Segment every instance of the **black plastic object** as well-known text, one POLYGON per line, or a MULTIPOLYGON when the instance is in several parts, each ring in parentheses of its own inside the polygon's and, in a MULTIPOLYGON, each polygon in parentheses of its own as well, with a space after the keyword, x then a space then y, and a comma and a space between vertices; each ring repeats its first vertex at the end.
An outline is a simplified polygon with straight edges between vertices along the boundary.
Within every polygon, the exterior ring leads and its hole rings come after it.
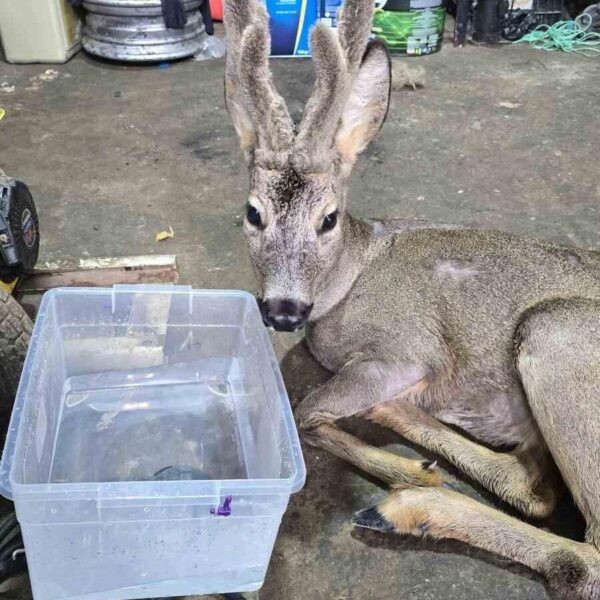
POLYGON ((537 26, 543 24, 551 26, 563 18, 564 10, 564 0, 533 0, 532 15, 533 20, 537 26))
POLYGON ((473 10, 473 29, 472 40, 478 42, 492 44, 499 43, 505 16, 508 10, 508 3, 504 0, 479 0, 473 10))
POLYGON ((183 466, 182 467, 168 466, 155 473, 151 479, 153 481, 179 481, 202 480, 212 479, 202 471, 193 467, 183 466))
POLYGON ((205 0, 200 7, 200 10, 205 28, 206 33, 211 36, 214 35, 214 24, 211 11, 210 4, 209 0, 205 0))
POLYGON ((183 3, 183 0, 161 0, 162 12, 166 29, 183 29, 188 21, 183 3))
MULTIPOLYGON (((161 0, 162 12, 165 25, 168 29, 184 29, 187 22, 187 16, 184 4, 184 0, 161 0)), ((214 35, 214 25, 210 8, 210 4, 208 0, 204 0, 199 8, 205 28, 206 33, 211 36, 214 35)))
POLYGON ((0 176, 0 278, 12 278, 32 271, 37 260, 39 249, 39 225, 36 209, 30 191, 24 183, 5 176, 0 176))
POLYGON ((534 21, 530 10, 510 10, 503 24, 502 31, 502 37, 509 41, 515 41, 519 39, 524 35, 536 27, 536 23, 534 21))
POLYGON ((564 0, 533 0, 532 9, 521 9, 513 10, 512 5, 502 26, 502 37, 509 41, 516 41, 540 25, 553 25, 565 17, 565 11, 564 0))
POLYGON ((472 15, 472 0, 449 0, 447 4, 448 10, 454 17, 454 46, 465 46, 467 35, 470 19, 472 15))

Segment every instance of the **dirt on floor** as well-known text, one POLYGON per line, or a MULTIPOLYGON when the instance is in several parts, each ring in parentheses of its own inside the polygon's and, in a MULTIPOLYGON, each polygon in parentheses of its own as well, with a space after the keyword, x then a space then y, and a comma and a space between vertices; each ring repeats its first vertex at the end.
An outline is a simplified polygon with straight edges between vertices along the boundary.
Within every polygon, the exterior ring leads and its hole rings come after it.
MULTIPOLYGON (((43 242, 41 259, 176 253, 182 282, 198 288, 244 288, 252 291, 254 285, 240 229, 248 177, 223 101, 223 62, 175 62, 168 67, 119 65, 95 60, 81 53, 65 65, 0 65, 0 106, 7 111, 0 123, 0 168, 29 184, 38 207, 43 242), (156 233, 172 226, 176 237, 156 243, 156 233)), ((454 48, 448 43, 440 54, 411 60, 425 68, 426 86, 417 90, 396 90, 387 124, 356 167, 352 183, 353 211, 362 216, 416 217, 444 223, 474 224, 587 247, 600 248, 598 154, 600 61, 573 55, 537 51, 524 45, 454 48)), ((352 530, 351 514, 383 497, 383 488, 325 452, 306 447, 308 478, 305 489, 293 497, 280 530, 261 600, 545 600, 551 597, 543 582, 525 568, 455 543, 424 541, 352 530)), ((310 358, 298 335, 273 334, 290 395, 295 403, 328 375, 310 358)), ((276 81, 297 118, 314 79, 310 61, 302 59, 273 60, 276 81)), ((360 433, 378 445, 389 445, 405 455, 415 452, 384 431, 369 426, 360 433)), ((552 526, 575 537, 582 534, 569 504, 552 526)))

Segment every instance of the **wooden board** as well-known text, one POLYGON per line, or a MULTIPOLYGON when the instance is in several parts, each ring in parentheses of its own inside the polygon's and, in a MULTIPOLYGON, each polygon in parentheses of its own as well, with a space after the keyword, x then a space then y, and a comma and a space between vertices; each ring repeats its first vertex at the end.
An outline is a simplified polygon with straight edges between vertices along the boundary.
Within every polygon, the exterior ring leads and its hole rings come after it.
POLYGON ((177 283, 178 275, 175 255, 146 255, 144 256, 112 257, 90 258, 49 262, 39 264, 32 275, 22 280, 18 287, 18 293, 37 293, 58 287, 110 287, 117 284, 156 283, 177 283))

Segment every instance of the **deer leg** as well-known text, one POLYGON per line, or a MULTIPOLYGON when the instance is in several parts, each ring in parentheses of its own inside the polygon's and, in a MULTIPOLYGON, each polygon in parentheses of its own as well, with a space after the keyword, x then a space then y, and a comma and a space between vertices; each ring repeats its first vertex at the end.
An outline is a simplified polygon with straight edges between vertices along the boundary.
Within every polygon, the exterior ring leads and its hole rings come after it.
POLYGON ((354 436, 342 430, 334 424, 322 424, 313 429, 311 433, 312 443, 324 449, 386 483, 390 484, 402 482, 413 485, 437 486, 442 484, 442 475, 432 462, 408 459, 366 444, 354 436))
POLYGON ((296 412, 296 418, 305 441, 324 449, 386 483, 402 482, 418 485, 434 486, 442 484, 440 471, 431 462, 408 459, 366 444, 354 436, 341 430, 335 423, 338 419, 352 416, 369 409, 376 404, 394 396, 397 391, 402 391, 418 384, 421 378, 419 370, 414 367, 396 367, 373 361, 348 364, 332 378, 313 392, 301 403, 296 412))
POLYGON ((421 488, 404 486, 394 491, 377 507, 359 512, 354 519, 355 525, 383 531, 389 531, 421 537, 448 538, 461 541, 520 563, 546 576, 551 584, 571 600, 600 600, 600 553, 590 545, 566 539, 529 525, 461 494, 444 488, 421 488))
POLYGON ((600 346, 600 301, 573 299, 547 303, 533 310, 522 323, 518 336, 517 365, 530 408, 547 446, 587 523, 586 539, 600 550, 600 471, 598 467, 598 457, 600 453, 600 346))
POLYGON ((369 419, 393 430, 406 439, 443 457, 467 475, 508 503, 514 506, 524 514, 533 518, 542 518, 548 516, 554 508, 556 501, 555 495, 545 476, 551 472, 549 462, 532 454, 520 454, 496 452, 472 441, 449 428, 414 405, 401 401, 393 401, 375 407, 366 415, 369 419))

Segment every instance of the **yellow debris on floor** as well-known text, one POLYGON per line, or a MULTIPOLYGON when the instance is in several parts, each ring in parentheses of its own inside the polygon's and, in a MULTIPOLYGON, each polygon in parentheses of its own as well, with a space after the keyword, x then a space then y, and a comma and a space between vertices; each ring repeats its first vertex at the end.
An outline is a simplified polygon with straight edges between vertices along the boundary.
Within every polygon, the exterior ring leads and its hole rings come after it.
POLYGON ((170 226, 168 231, 164 230, 156 234, 156 241, 158 242, 166 240, 166 239, 173 238, 175 234, 173 228, 170 226))

